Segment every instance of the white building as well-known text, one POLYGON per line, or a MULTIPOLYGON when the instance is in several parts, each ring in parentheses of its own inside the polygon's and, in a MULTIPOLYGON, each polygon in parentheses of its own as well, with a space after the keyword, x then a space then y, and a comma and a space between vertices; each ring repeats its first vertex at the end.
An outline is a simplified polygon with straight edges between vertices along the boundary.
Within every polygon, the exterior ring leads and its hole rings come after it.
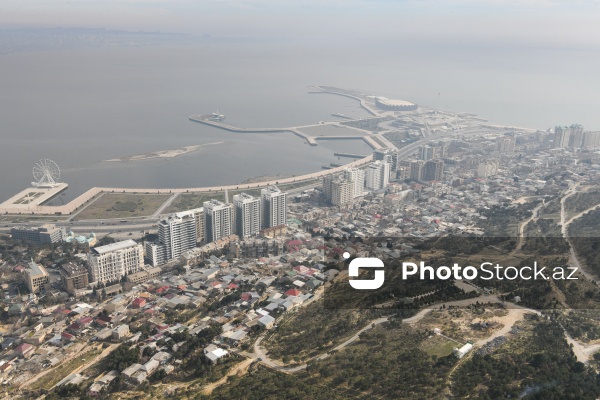
POLYGON ((153 242, 145 242, 144 247, 145 253, 145 257, 150 265, 154 267, 164 264, 168 261, 167 254, 167 247, 165 244, 153 242))
POLYGON ((349 180, 353 181, 353 196, 354 198, 362 196, 365 194, 364 188, 365 184, 365 174, 364 170, 357 168, 348 168, 344 170, 344 177, 349 180))
POLYGON ((287 193, 281 192, 279 188, 275 186, 269 186, 265 189, 261 189, 261 197, 263 210, 262 211, 263 224, 262 228, 264 229, 287 224, 287 193))
POLYGON ((246 193, 241 193, 241 194, 233 196, 235 215, 236 234, 241 238, 245 238, 256 235, 260 232, 261 226, 261 203, 260 198, 256 198, 246 193))
POLYGON ((143 246, 130 239, 127 240, 93 248, 88 255, 88 262, 93 282, 103 283, 120 280, 123 276, 141 271, 144 267, 143 246))
POLYGON ((203 203, 204 212, 205 242, 213 242, 224 237, 229 236, 233 233, 233 204, 221 202, 217 200, 211 200, 203 203))
POLYGON ((390 149, 386 149, 382 150, 378 150, 374 151, 373 156, 373 161, 382 161, 387 162, 390 166, 390 173, 394 173, 397 171, 398 163, 398 153, 390 149))
POLYGON ((504 136, 496 139, 497 146, 497 150, 502 153, 510 152, 514 152, 515 149, 516 139, 514 136, 504 136))
POLYGON ((386 162, 379 161, 375 161, 368 166, 366 173, 366 188, 370 190, 380 190, 386 188, 389 184, 390 168, 390 164, 386 162))
POLYGON ((176 216, 180 218, 193 217, 196 227, 196 243, 200 243, 204 241, 204 209, 202 207, 180 212, 175 213, 176 216))
POLYGON ((454 348, 453 350, 453 354, 459 359, 463 357, 473 348, 473 345, 471 343, 467 343, 459 349, 458 348, 454 348))
POLYGON ((198 236, 197 230, 198 224, 196 213, 202 216, 202 211, 196 212, 203 209, 197 209, 173 214, 158 223, 158 243, 146 243, 146 257, 154 268, 155 267, 177 258, 186 251, 195 247, 197 242, 198 236))
POLYGON ((487 162, 483 162, 478 165, 477 170, 476 176, 479 177, 484 178, 492 176, 497 175, 498 171, 498 163, 494 161, 485 161, 487 162))
POLYGON ((351 202, 354 198, 354 182, 341 176, 328 175, 323 178, 323 191, 327 200, 331 205, 338 206, 343 206, 351 202))

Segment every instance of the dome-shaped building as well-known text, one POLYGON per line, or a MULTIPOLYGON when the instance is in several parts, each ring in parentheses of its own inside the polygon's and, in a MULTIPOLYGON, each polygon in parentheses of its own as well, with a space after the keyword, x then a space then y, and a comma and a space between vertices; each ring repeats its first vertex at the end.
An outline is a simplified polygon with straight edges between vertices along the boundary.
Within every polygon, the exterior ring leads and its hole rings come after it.
POLYGON ((391 111, 411 111, 417 109, 417 105, 411 102, 403 100, 390 99, 384 98, 376 98, 375 104, 377 108, 384 110, 391 111))

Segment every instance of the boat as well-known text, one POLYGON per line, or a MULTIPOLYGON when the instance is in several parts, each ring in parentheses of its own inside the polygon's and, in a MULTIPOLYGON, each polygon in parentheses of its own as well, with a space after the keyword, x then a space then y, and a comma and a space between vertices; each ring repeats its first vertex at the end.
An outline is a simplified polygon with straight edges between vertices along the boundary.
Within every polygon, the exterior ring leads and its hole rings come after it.
POLYGON ((217 111, 216 113, 212 113, 209 115, 209 119, 215 121, 220 121, 225 119, 225 115, 221 114, 217 111))

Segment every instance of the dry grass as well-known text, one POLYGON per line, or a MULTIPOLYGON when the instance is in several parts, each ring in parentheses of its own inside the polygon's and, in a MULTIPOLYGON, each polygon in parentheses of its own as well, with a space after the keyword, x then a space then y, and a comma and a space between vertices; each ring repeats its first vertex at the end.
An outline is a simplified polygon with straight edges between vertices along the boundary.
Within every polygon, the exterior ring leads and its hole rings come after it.
POLYGON ((94 201, 76 217, 77 220, 94 219, 126 218, 152 215, 160 206, 170 198, 171 194, 113 193, 105 193, 94 201))

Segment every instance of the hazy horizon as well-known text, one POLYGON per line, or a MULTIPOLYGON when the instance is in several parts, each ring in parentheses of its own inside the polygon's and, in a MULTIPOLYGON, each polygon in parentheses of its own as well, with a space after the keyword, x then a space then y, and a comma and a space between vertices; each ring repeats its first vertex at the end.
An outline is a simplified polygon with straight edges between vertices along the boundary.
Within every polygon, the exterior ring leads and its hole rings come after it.
POLYGON ((4 0, 0 6, 0 28, 21 27, 81 27, 168 32, 225 37, 268 38, 344 40, 393 41, 408 35, 421 41, 502 44, 562 47, 597 47, 600 43, 600 36, 595 34, 600 19, 600 1, 508 0, 485 1, 465 0, 386 1, 382 0, 324 1, 311 0, 295 3, 270 0, 241 1, 141 0, 109 1, 83 0, 69 2, 34 0, 4 0))

